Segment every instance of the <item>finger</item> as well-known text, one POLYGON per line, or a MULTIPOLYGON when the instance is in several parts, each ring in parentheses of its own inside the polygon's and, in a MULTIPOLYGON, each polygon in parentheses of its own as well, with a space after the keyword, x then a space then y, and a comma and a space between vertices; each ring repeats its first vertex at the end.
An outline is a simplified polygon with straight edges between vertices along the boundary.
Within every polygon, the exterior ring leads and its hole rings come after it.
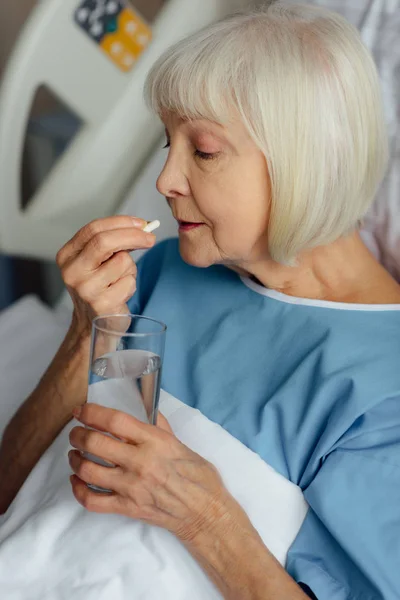
POLYGON ((120 467, 108 467, 99 465, 92 461, 81 456, 79 452, 75 451, 70 451, 68 454, 68 458, 71 468, 81 481, 90 484, 117 492, 121 485, 124 473, 120 467))
POLYGON ((98 431, 94 431, 83 427, 75 427, 70 431, 69 440, 72 447, 82 452, 86 452, 115 465, 127 468, 131 461, 132 446, 118 440, 116 440, 105 434, 98 431))
POLYGON ((97 493, 89 489, 86 484, 75 475, 70 478, 73 493, 77 501, 86 509, 91 512, 109 514, 121 514, 121 497, 114 493, 97 493))
POLYGON ((141 230, 146 226, 147 221, 129 216, 121 216, 120 215, 94 220, 79 230, 75 236, 61 248, 57 255, 57 265, 61 268, 82 250, 93 237, 98 234, 105 231, 136 227, 141 230))
POLYGON ((157 427, 158 427, 163 430, 174 435, 174 433, 169 423, 162 413, 159 410, 157 417, 157 427))
POLYGON ((141 444, 146 442, 154 433, 155 428, 122 411, 104 407, 94 403, 90 403, 84 405, 78 418, 79 421, 90 427, 111 433, 114 437, 126 439, 130 444, 141 444))
POLYGON ((66 276, 65 281, 67 286, 73 286, 76 290, 80 297, 82 299, 89 303, 99 297, 102 292, 106 290, 112 285, 127 276, 130 275, 136 279, 137 271, 136 265, 128 252, 119 252, 96 270, 91 276, 80 283, 71 283, 66 276))
POLYGON ((97 315, 104 315, 116 312, 121 313, 125 304, 132 298, 136 290, 136 277, 129 275, 122 278, 102 293, 96 300, 91 302, 92 308, 97 315))
POLYGON ((92 272, 109 259, 116 253, 123 251, 132 251, 136 249, 144 249, 152 247, 156 240, 155 235, 147 233, 135 228, 126 228, 122 229, 102 232, 94 236, 90 240, 75 259, 64 267, 64 274, 68 272, 68 268, 77 273, 87 274, 92 272))

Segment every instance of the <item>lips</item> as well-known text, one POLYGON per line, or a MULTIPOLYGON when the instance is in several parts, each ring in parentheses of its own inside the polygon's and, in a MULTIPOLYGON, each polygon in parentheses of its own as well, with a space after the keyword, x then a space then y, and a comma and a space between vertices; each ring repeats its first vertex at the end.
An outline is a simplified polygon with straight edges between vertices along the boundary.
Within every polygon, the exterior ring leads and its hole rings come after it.
POLYGON ((192 222, 181 220, 178 219, 179 226, 180 225, 184 225, 182 226, 191 225, 201 225, 204 223, 198 222, 192 222))
POLYGON ((179 230, 182 231, 187 231, 200 227, 204 225, 205 224, 200 222, 198 223, 178 220, 179 226, 179 230))

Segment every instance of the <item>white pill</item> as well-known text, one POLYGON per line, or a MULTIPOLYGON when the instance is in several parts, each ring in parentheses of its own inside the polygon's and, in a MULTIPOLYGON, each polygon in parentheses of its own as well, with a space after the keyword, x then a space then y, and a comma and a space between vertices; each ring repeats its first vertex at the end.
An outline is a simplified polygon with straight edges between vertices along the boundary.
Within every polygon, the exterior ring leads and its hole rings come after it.
POLYGON ((145 232, 150 233, 154 231, 159 228, 161 224, 159 220, 154 220, 146 225, 143 230, 145 232))

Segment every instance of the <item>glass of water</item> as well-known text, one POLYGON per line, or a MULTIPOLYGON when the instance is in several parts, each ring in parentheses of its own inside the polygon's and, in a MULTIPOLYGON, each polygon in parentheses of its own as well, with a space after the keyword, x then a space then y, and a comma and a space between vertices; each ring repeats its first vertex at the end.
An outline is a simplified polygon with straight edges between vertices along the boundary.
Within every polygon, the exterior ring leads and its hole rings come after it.
MULTIPOLYGON (((93 322, 89 377, 88 402, 123 411, 146 423, 156 425, 160 391, 161 373, 165 347, 166 327, 163 323, 149 318, 136 315, 108 315, 95 318, 93 322)), ((88 453, 84 453, 85 457, 103 466, 112 467, 116 466, 88 453)), ((110 492, 93 485, 88 486, 99 492, 110 492)))

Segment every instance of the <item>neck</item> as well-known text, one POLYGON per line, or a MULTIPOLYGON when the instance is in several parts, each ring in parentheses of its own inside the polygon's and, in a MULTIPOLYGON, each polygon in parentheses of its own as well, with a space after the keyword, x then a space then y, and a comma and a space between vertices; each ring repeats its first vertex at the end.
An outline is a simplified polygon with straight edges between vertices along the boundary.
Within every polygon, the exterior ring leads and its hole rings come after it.
POLYGON ((275 262, 270 259, 251 264, 242 265, 238 271, 256 279, 264 287, 275 290, 290 296, 339 302, 356 303, 396 303, 400 302, 399 286, 375 259, 365 246, 357 232, 351 235, 341 238, 328 246, 319 247, 305 253, 298 257, 297 266, 289 267, 275 262))

